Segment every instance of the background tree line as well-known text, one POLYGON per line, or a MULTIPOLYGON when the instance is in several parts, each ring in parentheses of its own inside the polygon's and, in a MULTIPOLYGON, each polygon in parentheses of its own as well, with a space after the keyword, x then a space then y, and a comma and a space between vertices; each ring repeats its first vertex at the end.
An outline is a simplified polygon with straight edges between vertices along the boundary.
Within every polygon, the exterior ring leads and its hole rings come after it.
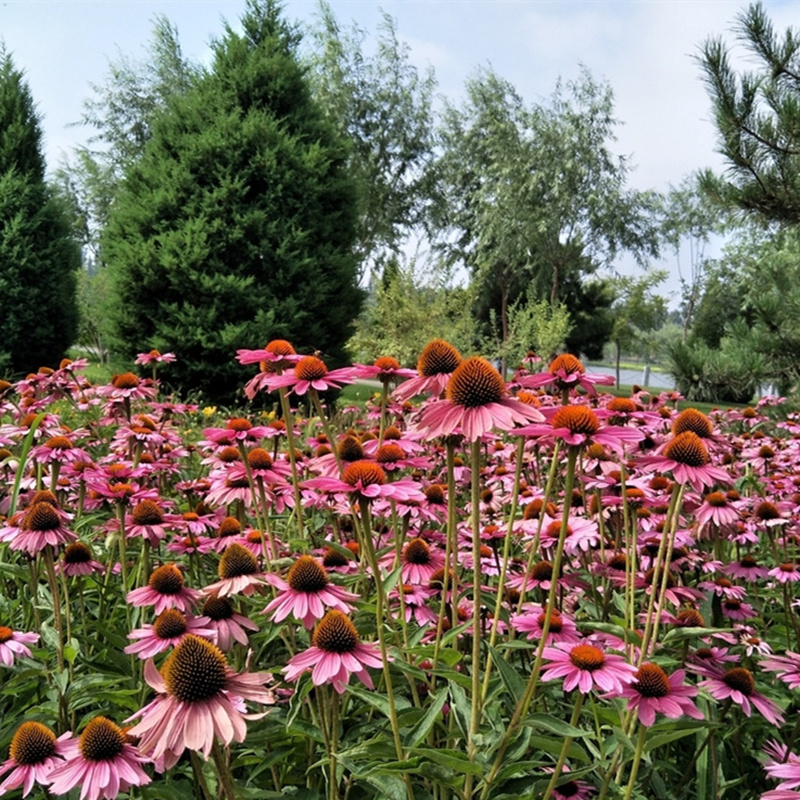
POLYGON ((79 343, 126 357, 146 349, 176 350, 180 359, 169 372, 174 385, 230 402, 244 379, 231 357, 238 347, 257 347, 272 337, 290 338, 300 349, 322 349, 331 362, 391 353, 411 363, 425 334, 449 337, 465 350, 479 349, 512 365, 531 347, 546 356, 563 348, 596 359, 611 342, 617 357, 635 349, 648 356, 669 315, 656 258, 672 253, 681 271, 681 309, 671 356, 673 370, 685 394, 719 400, 740 399, 768 379, 788 391, 797 381, 796 247, 797 197, 797 37, 776 35, 759 4, 742 13, 735 33, 762 62, 760 72, 736 74, 721 40, 708 40, 698 60, 709 86, 728 174, 685 177, 666 195, 630 189, 631 161, 616 153, 613 89, 583 69, 574 81, 558 83, 547 99, 529 104, 506 79, 487 69, 474 73, 458 103, 437 96, 435 74, 415 68, 394 20, 386 14, 374 38, 358 26, 343 27, 324 3, 302 37, 274 0, 249 0, 238 31, 227 25, 213 44, 210 66, 189 63, 181 52, 178 32, 166 18, 158 18, 145 60, 118 59, 86 101, 83 120, 95 133, 46 184, 37 122, 28 90, 7 54, 0 90, 0 112, 10 119, 0 150, 0 211, 2 222, 0 292, 15 314, 6 313, 4 344, 27 335, 17 300, 36 265, 23 266, 21 250, 60 277, 36 308, 52 307, 60 338, 41 337, 39 351, 7 346, 0 364, 11 374, 57 360, 73 340, 80 308, 79 343), (36 182, 50 200, 31 202, 29 209, 57 208, 59 255, 11 241, 16 211, 2 180, 36 182), (729 243, 721 260, 708 260, 704 246, 721 234, 729 243), (636 275, 614 273, 622 254, 641 269, 636 275), (21 170, 27 152, 35 153, 34 169, 21 170), (76 270, 76 243, 83 249, 84 268, 76 270))

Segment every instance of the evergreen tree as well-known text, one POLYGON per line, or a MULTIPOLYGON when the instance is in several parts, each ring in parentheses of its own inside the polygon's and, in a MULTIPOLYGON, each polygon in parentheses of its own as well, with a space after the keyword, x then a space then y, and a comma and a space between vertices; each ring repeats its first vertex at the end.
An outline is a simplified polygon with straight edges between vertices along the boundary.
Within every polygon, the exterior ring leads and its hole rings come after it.
POLYGON ((334 361, 340 358, 363 299, 355 283, 355 188, 345 169, 347 150, 313 101, 297 56, 298 36, 280 17, 280 6, 273 0, 251 0, 243 18, 241 35, 227 26, 223 37, 214 44, 214 63, 187 91, 169 98, 164 112, 153 119, 151 135, 139 160, 128 171, 101 243, 115 279, 119 299, 118 330, 125 354, 151 348, 174 350, 179 358, 169 374, 185 389, 201 389, 213 401, 232 401, 247 376, 234 360, 237 348, 261 347, 271 338, 289 338, 299 350, 320 349, 334 361))
POLYGON ((77 327, 76 272, 80 265, 80 250, 71 236, 64 205, 46 183, 41 130, 31 93, 22 73, 14 67, 11 55, 2 50, 0 54, 0 303, 4 311, 0 318, 0 369, 4 372, 29 372, 43 365, 56 365, 72 342, 77 327))

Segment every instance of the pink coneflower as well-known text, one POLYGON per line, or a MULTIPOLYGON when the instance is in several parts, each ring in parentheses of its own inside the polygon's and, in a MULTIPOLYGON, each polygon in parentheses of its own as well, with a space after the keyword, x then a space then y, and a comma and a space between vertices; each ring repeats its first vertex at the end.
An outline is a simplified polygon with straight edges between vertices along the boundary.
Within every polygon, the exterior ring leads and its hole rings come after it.
POLYGON ((67 436, 57 435, 49 438, 42 444, 31 449, 30 456, 36 463, 45 464, 57 463, 61 464, 72 463, 77 461, 90 462, 92 457, 84 450, 75 446, 67 436))
POLYGON ((279 592, 261 613, 272 614, 271 620, 277 624, 291 615, 302 622, 306 629, 310 630, 318 620, 322 619, 330 608, 345 614, 352 612, 352 603, 358 599, 357 595, 331 583, 326 570, 313 556, 304 555, 299 557, 289 570, 285 581, 276 576, 269 576, 268 580, 279 592))
POLYGON ((22 786, 22 798, 27 797, 35 784, 46 787, 50 782, 50 775, 54 768, 63 762, 65 747, 65 741, 71 737, 70 731, 57 738, 49 728, 39 722, 29 721, 21 724, 14 733, 9 750, 9 758, 0 767, 0 777, 10 772, 0 786, 0 796, 22 786))
POLYGON ((768 576, 773 578, 778 583, 783 584, 800 581, 800 569, 796 563, 792 562, 785 562, 768 571, 768 576))
POLYGON ((417 377, 417 371, 412 369, 402 368, 399 362, 394 358, 387 356, 382 356, 375 360, 372 365, 365 365, 356 363, 352 365, 353 375, 359 379, 366 379, 379 380, 385 383, 392 381, 402 380, 417 377))
POLYGON ((253 426, 249 420, 242 418, 236 417, 228 420, 224 428, 206 428, 202 431, 205 439, 216 444, 236 444, 249 441, 257 442, 274 434, 274 429, 264 426, 253 426))
POLYGON ((745 715, 749 717, 751 713, 751 704, 770 722, 774 725, 781 725, 784 720, 781 710, 776 704, 756 691, 754 677, 750 670, 740 667, 734 667, 722 672, 717 666, 695 666, 695 671, 706 677, 698 685, 708 691, 711 696, 718 700, 725 700, 730 699, 742 708, 745 715))
POLYGON ((517 424, 543 421, 544 417, 536 408, 508 395, 504 380, 489 362, 479 357, 471 357, 461 362, 451 376, 446 388, 446 400, 432 402, 424 407, 414 427, 428 439, 453 434, 459 427, 467 441, 474 441, 493 429, 510 430, 517 424))
POLYGON ((760 661, 759 666, 764 669, 776 673, 779 679, 788 685, 790 689, 795 689, 800 688, 800 654, 789 651, 785 651, 784 655, 772 655, 760 661))
POLYGON ((65 762, 56 766, 49 774, 50 792, 54 794, 65 794, 77 786, 81 786, 81 800, 113 800, 122 792, 127 792, 131 787, 149 784, 151 779, 143 770, 140 764, 148 762, 134 746, 129 743, 122 729, 105 717, 99 716, 91 720, 84 729, 79 738, 74 738, 64 744, 65 762))
POLYGON ((417 369, 418 377, 413 377, 400 385, 393 393, 393 397, 400 402, 408 400, 416 395, 425 393, 439 396, 445 389, 451 375, 462 361, 461 355, 455 347, 442 339, 434 339, 423 348, 417 363, 417 369))
POLYGON ((731 482, 730 474, 710 464, 710 458, 703 440, 691 430, 687 430, 673 437, 663 448, 661 455, 642 456, 637 459, 637 463, 643 471, 671 471, 675 480, 680 483, 688 483, 699 493, 704 487, 711 486, 716 482, 727 484, 731 482))
POLYGON ((548 419, 548 424, 543 425, 537 424, 527 425, 514 432, 519 435, 536 437, 546 441, 561 440, 572 447, 587 448, 594 444, 607 446, 622 455, 626 446, 640 442, 645 435, 639 429, 615 425, 603 425, 602 419, 605 414, 602 410, 594 410, 584 405, 577 404, 547 408, 542 411, 543 419, 548 419))
POLYGON ((322 685, 330 682, 339 694, 343 693, 352 673, 356 675, 368 688, 373 689, 374 685, 366 667, 378 668, 382 666, 383 662, 377 645, 360 643, 356 628, 346 615, 336 609, 327 612, 314 631, 311 647, 293 657, 283 670, 287 681, 294 682, 302 674, 311 668, 313 685, 322 685))
POLYGON ((621 695, 628 699, 627 710, 637 709, 639 721, 648 728, 654 724, 656 713, 661 713, 670 718, 675 719, 683 715, 689 716, 695 719, 704 719, 703 715, 690 698, 696 696, 698 692, 697 687, 684 684, 686 674, 684 670, 677 670, 668 676, 659 665, 651 663, 643 663, 636 672, 634 682, 624 688, 621 695))
MULTIPOLYGON (((425 540, 419 537, 414 537, 405 543, 401 552, 401 582, 412 584, 427 584, 434 573, 444 567, 444 553, 438 547, 432 546, 425 540)), ((382 560, 382 564, 391 571, 394 563, 394 553, 388 553, 382 560)))
POLYGON ((293 346, 287 340, 271 340, 263 350, 237 350, 237 360, 242 364, 258 364, 260 372, 244 386, 244 393, 251 401, 260 389, 265 388, 269 391, 268 382, 274 375, 294 366, 302 357, 296 353, 293 346))
POLYGON ((412 618, 423 628, 436 622, 439 615, 427 605, 427 600, 434 595, 434 591, 425 586, 406 584, 399 584, 389 594, 389 598, 392 602, 392 615, 398 617, 402 602, 402 607, 405 613, 405 621, 410 622, 412 618))
POLYGON ((257 559, 250 550, 241 544, 234 542, 227 547, 218 565, 218 573, 220 580, 204 588, 202 592, 204 596, 216 595, 223 597, 228 595, 241 594, 249 596, 265 584, 265 574, 259 570, 257 559))
POLYGON ((734 562, 723 567, 721 570, 731 577, 740 578, 749 581, 754 581, 768 576, 768 569, 759 565, 755 558, 751 555, 743 555, 739 562, 734 562))
POLYGON ((64 574, 68 577, 85 576, 95 573, 102 573, 105 568, 101 563, 93 559, 91 550, 86 544, 77 541, 70 544, 65 548, 62 558, 56 566, 56 571, 64 574))
POLYGON ((144 365, 158 363, 172 363, 177 360, 175 354, 171 352, 161 353, 157 350, 153 349, 146 353, 139 353, 135 359, 134 364, 139 365, 144 365))
POLYGON ((606 653, 599 647, 586 643, 575 645, 564 642, 544 647, 542 654, 547 663, 541 672, 541 680, 546 681, 564 677, 563 689, 568 692, 577 687, 584 695, 596 687, 614 696, 622 694, 625 685, 634 681, 636 670, 620 656, 606 653))
POLYGON ((155 614, 159 614, 167 608, 176 608, 186 613, 191 612, 192 607, 201 596, 201 592, 185 586, 182 572, 175 564, 165 564, 155 569, 150 576, 147 586, 129 592, 126 601, 137 607, 154 605, 155 614))
MULTIPOLYGON (((546 613, 542 608, 530 605, 526 605, 520 613, 511 616, 511 627, 515 630, 527 634, 528 640, 540 640, 547 617, 546 613)), ((569 616, 554 610, 550 613, 550 622, 546 644, 551 645, 559 642, 574 645, 580 644, 581 639, 573 619, 569 616)))
POLYGON ((339 389, 355 380, 355 375, 352 367, 347 367, 334 370, 329 370, 324 362, 316 356, 304 356, 294 365, 294 369, 279 375, 268 376, 263 382, 264 386, 270 391, 280 388, 287 388, 293 393, 300 396, 305 395, 311 388, 318 392, 322 392, 332 389, 339 389))
POLYGON ((336 494, 349 494, 361 499, 372 500, 379 498, 422 501, 424 496, 416 482, 409 479, 404 479, 388 482, 385 471, 374 462, 363 460, 349 464, 344 469, 341 480, 335 478, 325 477, 313 478, 302 483, 303 488, 315 489, 336 494))
POLYGON ((32 503, 30 508, 26 510, 21 522, 19 531, 10 542, 9 549, 26 552, 29 556, 34 556, 42 551, 48 546, 55 548, 76 540, 77 536, 64 526, 63 515, 50 502, 42 501, 32 503))
POLYGON ((9 667, 13 665, 15 658, 20 656, 31 657, 31 652, 27 645, 37 643, 39 639, 39 634, 31 632, 25 633, 14 631, 10 628, 6 626, 0 626, 0 660, 5 666, 9 667))
POLYGON ((98 395, 110 398, 112 400, 130 400, 134 399, 151 400, 155 398, 155 390, 150 379, 141 379, 133 373, 128 372, 114 375, 108 385, 96 388, 95 391, 98 395))
POLYGON ((694 514, 699 524, 704 526, 711 523, 719 527, 731 525, 738 521, 740 517, 739 511, 723 492, 716 491, 706 494, 701 505, 694 514))
POLYGON ((140 537, 147 540, 153 548, 157 548, 160 542, 164 538, 166 531, 164 524, 164 514, 160 505, 152 499, 144 499, 137 503, 130 514, 126 516, 126 535, 128 539, 140 537))
POLYGON ((176 763, 185 749, 198 750, 207 758, 216 739, 228 746, 232 741, 242 742, 247 734, 242 700, 250 700, 262 704, 274 704, 274 692, 264 687, 273 680, 269 673, 236 673, 230 669, 221 650, 210 642, 189 634, 170 654, 159 673, 151 659, 146 662, 144 672, 145 681, 160 695, 131 718, 142 718, 128 733, 139 738, 139 750, 155 761, 163 758, 165 768, 169 769, 176 763))
POLYGON ((722 603, 722 613, 725 618, 740 621, 754 618, 756 614, 755 610, 752 605, 743 602, 735 598, 726 598, 722 603))
POLYGON ((614 385, 614 375, 587 373, 581 361, 571 354, 563 354, 556 357, 550 364, 547 371, 531 375, 520 376, 519 383, 525 388, 538 388, 550 386, 561 392, 562 391, 580 387, 592 395, 596 394, 596 385, 614 385))
POLYGON ((141 659, 148 659, 177 645, 189 634, 195 635, 216 642, 216 630, 210 626, 208 618, 188 616, 177 609, 171 608, 165 610, 160 613, 153 624, 146 624, 141 628, 135 629, 128 634, 128 638, 134 641, 123 649, 126 654, 135 654, 141 659))
POLYGON ((207 621, 207 626, 213 629, 216 635, 216 644, 224 652, 228 652, 232 647, 234 641, 246 646, 249 638, 245 630, 258 631, 258 625, 236 611, 228 598, 212 596, 207 599, 202 608, 201 613, 207 621))

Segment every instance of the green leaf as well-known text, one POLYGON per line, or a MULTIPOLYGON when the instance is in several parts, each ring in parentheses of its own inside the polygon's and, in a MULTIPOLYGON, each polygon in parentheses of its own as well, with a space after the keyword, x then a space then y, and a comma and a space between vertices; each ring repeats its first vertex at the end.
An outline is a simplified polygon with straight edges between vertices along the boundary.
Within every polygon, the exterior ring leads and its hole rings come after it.
POLYGON ((593 732, 581 729, 551 715, 544 713, 536 713, 527 717, 526 724, 536 729, 542 729, 560 736, 564 738, 580 738, 594 735, 593 732))
MULTIPOLYGON (((388 700, 386 696, 377 692, 368 690, 359 684, 352 684, 347 687, 348 693, 368 703, 383 713, 388 719, 391 715, 391 711, 388 700)), ((402 697, 396 697, 395 702, 396 710, 406 709, 410 707, 409 701, 402 697)))
POLYGON ((380 792, 379 796, 387 798, 389 800, 407 800, 408 797, 404 781, 395 775, 389 774, 372 773, 363 779, 373 786, 380 792))
POLYGON ((423 741, 441 715, 442 709, 448 697, 448 691, 444 688, 440 688, 433 697, 431 704, 423 716, 407 735, 406 742, 407 747, 415 747, 423 741))
POLYGON ((489 646, 488 648, 492 658, 492 663, 496 669, 507 691, 515 702, 519 702, 525 691, 526 684, 517 670, 510 665, 495 648, 489 646))
POLYGON ((412 748, 411 751, 420 755, 442 766, 450 768, 459 773, 468 774, 482 775, 484 771, 484 766, 475 762, 470 762, 465 753, 461 751, 427 747, 425 748, 412 748))

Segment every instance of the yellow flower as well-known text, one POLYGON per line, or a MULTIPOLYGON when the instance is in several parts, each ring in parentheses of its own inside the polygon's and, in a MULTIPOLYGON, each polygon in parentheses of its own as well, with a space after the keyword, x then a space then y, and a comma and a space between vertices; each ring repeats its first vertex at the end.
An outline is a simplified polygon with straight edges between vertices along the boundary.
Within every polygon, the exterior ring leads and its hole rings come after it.
POLYGON ((217 406, 207 406, 202 409, 203 416, 210 417, 217 413, 217 406))

